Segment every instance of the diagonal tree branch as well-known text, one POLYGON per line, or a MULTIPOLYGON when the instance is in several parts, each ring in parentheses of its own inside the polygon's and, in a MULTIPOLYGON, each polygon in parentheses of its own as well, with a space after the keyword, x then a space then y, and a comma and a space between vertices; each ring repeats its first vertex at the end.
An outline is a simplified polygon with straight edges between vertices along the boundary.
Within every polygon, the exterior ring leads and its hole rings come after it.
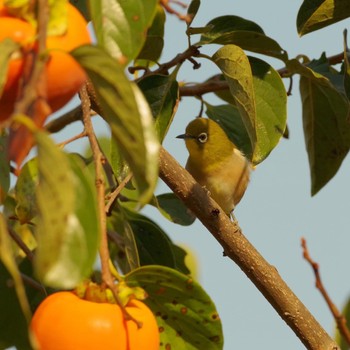
POLYGON ((222 246, 226 255, 236 263, 260 291, 307 348, 313 350, 339 350, 338 345, 331 338, 282 279, 276 268, 268 263, 244 236, 237 223, 233 223, 210 197, 207 191, 200 186, 185 169, 180 166, 166 150, 161 149, 160 156, 160 177, 198 218, 222 246))

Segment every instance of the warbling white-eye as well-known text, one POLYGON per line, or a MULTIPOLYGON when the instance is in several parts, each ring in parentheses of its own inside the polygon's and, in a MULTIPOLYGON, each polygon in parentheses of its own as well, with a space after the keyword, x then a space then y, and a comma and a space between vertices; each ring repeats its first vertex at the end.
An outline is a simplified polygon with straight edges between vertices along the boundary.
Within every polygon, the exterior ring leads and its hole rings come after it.
POLYGON ((227 215, 229 216, 241 199, 247 187, 252 167, 250 163, 230 140, 222 128, 217 123, 210 119, 202 118, 196 118, 187 125, 185 134, 179 135, 176 137, 184 139, 189 153, 189 157, 187 161, 186 168, 198 183, 203 186, 209 191, 212 198, 217 202, 227 215))

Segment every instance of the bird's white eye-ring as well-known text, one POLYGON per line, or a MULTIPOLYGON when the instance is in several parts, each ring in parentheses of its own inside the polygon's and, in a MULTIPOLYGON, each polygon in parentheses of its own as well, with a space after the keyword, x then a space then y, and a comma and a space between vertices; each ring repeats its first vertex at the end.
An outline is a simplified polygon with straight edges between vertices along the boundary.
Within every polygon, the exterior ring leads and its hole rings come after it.
POLYGON ((207 142, 208 138, 208 137, 207 133, 203 132, 200 134, 199 134, 197 138, 200 143, 203 143, 207 142))

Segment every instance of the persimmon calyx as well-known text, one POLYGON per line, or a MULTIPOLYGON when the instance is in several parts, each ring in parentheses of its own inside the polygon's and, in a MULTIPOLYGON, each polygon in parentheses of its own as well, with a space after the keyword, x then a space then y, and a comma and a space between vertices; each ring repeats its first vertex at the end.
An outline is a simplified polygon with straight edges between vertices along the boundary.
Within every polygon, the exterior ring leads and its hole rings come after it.
POLYGON ((121 302, 121 307, 125 307, 132 299, 143 300, 147 298, 147 294, 143 288, 139 287, 130 287, 123 281, 118 283, 117 287, 119 300, 117 301, 114 296, 112 291, 108 287, 101 285, 95 283, 91 281, 86 281, 81 284, 75 288, 74 292, 79 298, 90 301, 99 303, 103 303, 118 304, 121 302))
MULTIPOLYGON (((68 26, 68 17, 67 6, 69 2, 68 0, 58 0, 53 1, 49 1, 49 18, 47 30, 47 36, 58 36, 63 35, 67 32, 68 26)), ((37 28, 37 2, 30 0, 4 0, 4 6, 6 10, 11 16, 16 17, 25 21, 31 24, 35 28, 37 28)))

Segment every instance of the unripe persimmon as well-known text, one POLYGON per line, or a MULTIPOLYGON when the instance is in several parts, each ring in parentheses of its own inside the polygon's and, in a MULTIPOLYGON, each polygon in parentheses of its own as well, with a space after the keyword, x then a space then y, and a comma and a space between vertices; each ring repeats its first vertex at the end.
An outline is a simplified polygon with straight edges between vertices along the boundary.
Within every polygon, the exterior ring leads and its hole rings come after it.
POLYGON ((121 309, 117 304, 99 303, 81 299, 76 295, 70 292, 57 292, 46 298, 39 306, 34 314, 30 327, 38 344, 40 350, 75 350, 79 349, 90 350, 102 349, 107 350, 159 350, 159 333, 157 323, 152 312, 143 302, 133 299, 126 305, 126 312, 143 325, 139 328, 134 320, 126 320, 121 309))

